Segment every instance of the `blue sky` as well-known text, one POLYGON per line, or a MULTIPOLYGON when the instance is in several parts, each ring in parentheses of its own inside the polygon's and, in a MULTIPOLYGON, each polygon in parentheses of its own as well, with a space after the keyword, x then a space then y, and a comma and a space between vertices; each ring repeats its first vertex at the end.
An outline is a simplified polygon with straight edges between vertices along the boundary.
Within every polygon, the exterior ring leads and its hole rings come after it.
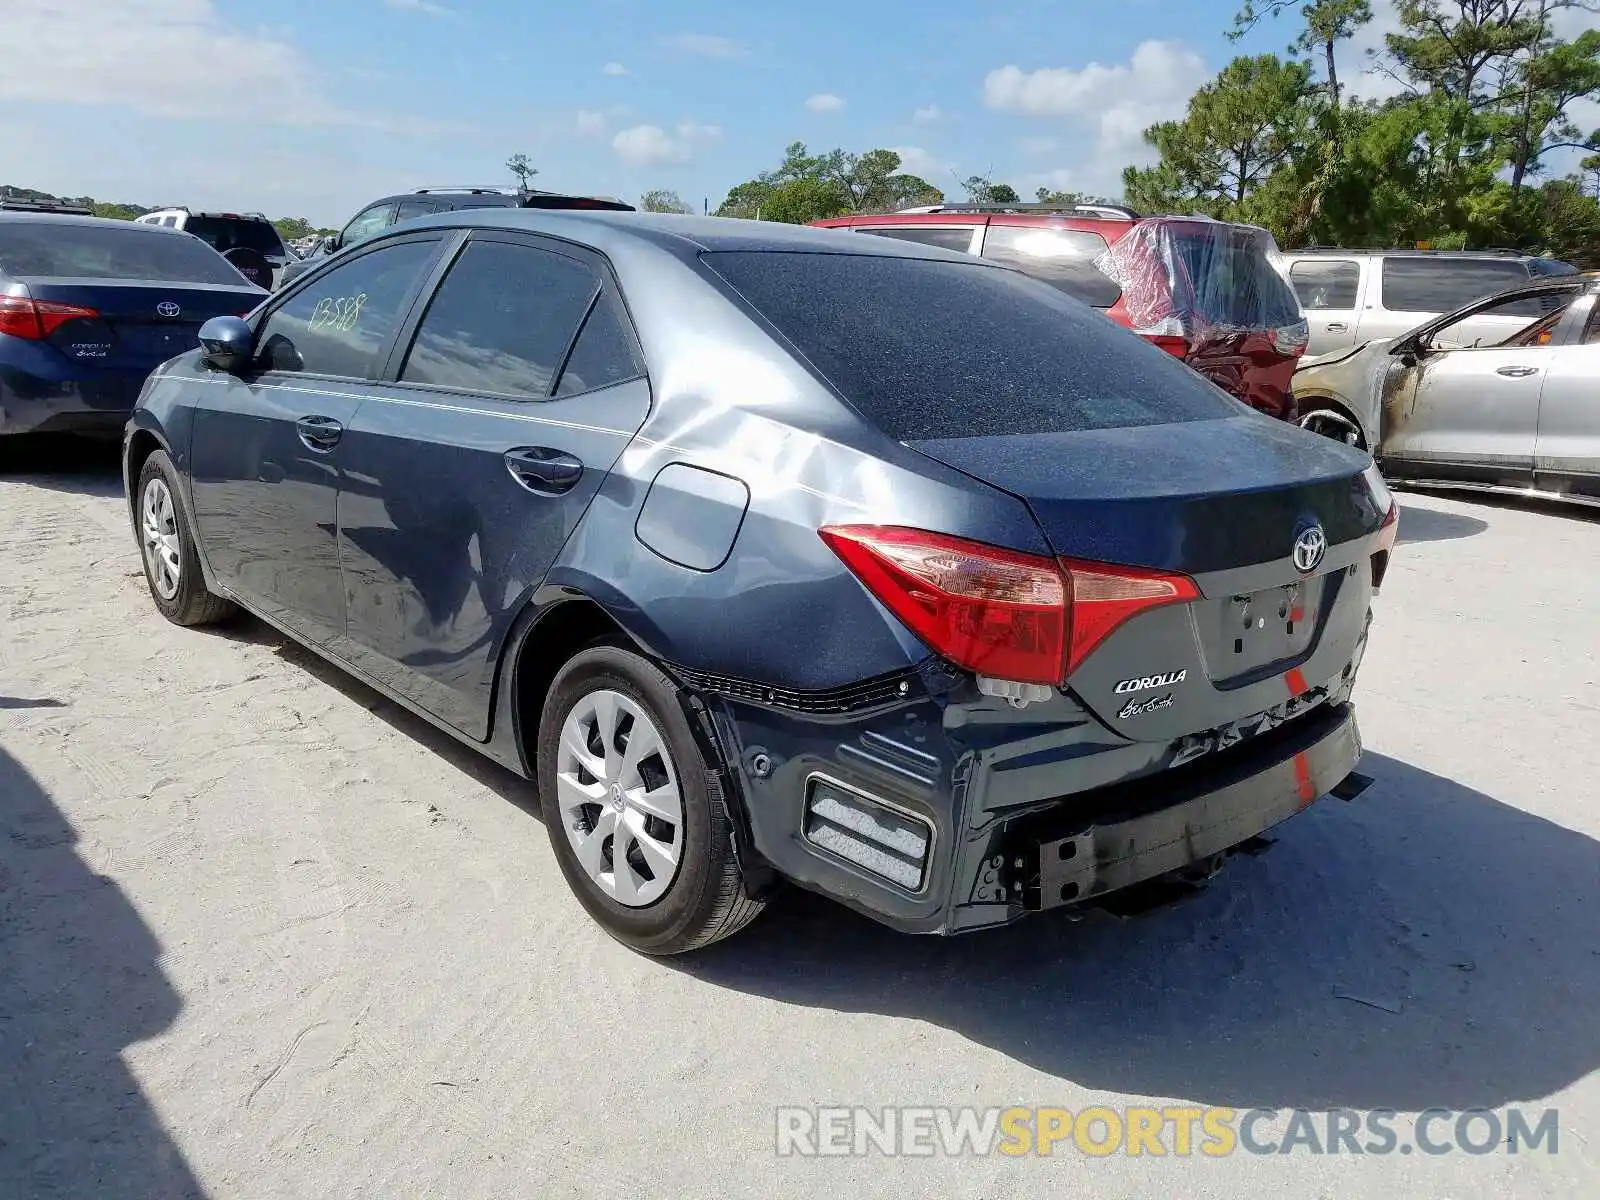
POLYGON ((901 148, 908 167, 954 194, 956 176, 986 173, 1027 193, 1042 184, 1115 193, 1122 166, 1142 158, 1139 129, 1182 111, 1187 97, 1234 53, 1282 49, 1293 31, 1281 22, 1236 48, 1224 39, 1234 0, 1083 2, 1079 0, 894 0, 806 3, 607 0, 562 4, 524 0, 2 0, 0 43, 23 49, 0 75, 0 181, 130 202, 249 208, 338 225, 371 197, 424 184, 505 182, 504 159, 521 150, 541 169, 536 185, 635 197, 661 186, 714 208, 731 186, 776 163, 788 141, 803 140, 814 149, 901 148))

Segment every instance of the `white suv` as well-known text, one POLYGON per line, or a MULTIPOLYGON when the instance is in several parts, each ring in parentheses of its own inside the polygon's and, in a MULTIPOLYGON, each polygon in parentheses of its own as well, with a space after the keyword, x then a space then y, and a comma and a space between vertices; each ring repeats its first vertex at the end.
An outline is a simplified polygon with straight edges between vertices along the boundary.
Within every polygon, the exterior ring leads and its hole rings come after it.
MULTIPOLYGON (((1477 251, 1452 252, 1312 249, 1281 252, 1281 262, 1305 311, 1310 330, 1308 358, 1339 352, 1369 341, 1401 335, 1431 319, 1467 305, 1479 299, 1545 276, 1574 273, 1575 268, 1566 263, 1515 252, 1477 251)), ((1534 311, 1527 316, 1505 314, 1476 318, 1451 332, 1469 339, 1507 337, 1539 314, 1534 311)))
POLYGON ((156 210, 137 218, 137 222, 179 229, 199 238, 225 257, 252 282, 270 290, 285 265, 297 259, 269 220, 260 213, 198 212, 183 207, 156 210))

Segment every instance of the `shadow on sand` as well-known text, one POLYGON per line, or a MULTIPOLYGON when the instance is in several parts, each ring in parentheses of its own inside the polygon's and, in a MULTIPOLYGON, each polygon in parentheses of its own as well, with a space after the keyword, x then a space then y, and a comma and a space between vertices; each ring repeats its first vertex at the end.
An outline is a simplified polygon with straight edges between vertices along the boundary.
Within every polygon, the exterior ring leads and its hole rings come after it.
POLYGON ((122 1050, 171 1026, 182 1002, 158 965, 159 943, 113 880, 94 874, 74 850, 78 835, 42 788, 10 755, 0 748, 0 1082, 0 1196, 31 1200, 121 1197, 172 1200, 204 1194, 122 1058, 122 1050))
MULTIPOLYGON (((1237 1107, 1464 1109, 1544 1098, 1600 1067, 1600 1026, 1593 1014, 1600 987, 1600 842, 1398 761, 1369 753, 1362 765, 1378 782, 1351 805, 1328 799, 1279 831, 1278 843, 1261 858, 1236 857, 1223 875, 1194 899, 1127 921, 1094 912, 1079 924, 1044 914, 1003 930, 942 940, 903 937, 814 897, 791 894, 739 936, 673 965, 699 979, 791 1004, 878 1013, 929 1022, 1081 1087, 1237 1107)), ((1056 1103, 1042 1095, 1007 1099, 1017 1103, 1056 1103)))

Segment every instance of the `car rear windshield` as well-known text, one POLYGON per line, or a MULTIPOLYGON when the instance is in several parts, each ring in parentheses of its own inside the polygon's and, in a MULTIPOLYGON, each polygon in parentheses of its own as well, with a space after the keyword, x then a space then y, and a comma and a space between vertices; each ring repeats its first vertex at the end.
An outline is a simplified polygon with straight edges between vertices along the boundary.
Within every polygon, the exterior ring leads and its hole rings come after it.
POLYGON ((703 260, 765 318, 866 418, 897 440, 911 440, 1090 430, 1220 418, 1237 414, 1239 406, 1171 356, 1114 325, 1101 314, 1018 272, 990 266, 909 257, 776 251, 707 252, 703 260))
POLYGON ((190 216, 185 223, 184 230, 203 241, 220 253, 239 248, 248 249, 264 255, 282 255, 282 245, 275 228, 264 220, 202 216, 190 216))
POLYGON ((97 225, 18 221, 0 223, 0 270, 17 277, 88 278, 120 280, 147 280, 245 286, 247 281, 218 254, 200 242, 171 233, 109 222, 97 225))
POLYGON ((1205 220, 1157 218, 1144 220, 1117 242, 1100 261, 1101 270, 1122 284, 1131 325, 1140 333, 1198 335, 1208 330, 1274 330, 1289 327, 1304 319, 1295 291, 1271 261, 1277 247, 1264 229, 1205 220))
POLYGON ((1177 257, 1194 288, 1195 307, 1214 326, 1276 329, 1294 324, 1303 314, 1292 288, 1270 261, 1265 238, 1248 228, 1176 227, 1172 243, 1177 257))

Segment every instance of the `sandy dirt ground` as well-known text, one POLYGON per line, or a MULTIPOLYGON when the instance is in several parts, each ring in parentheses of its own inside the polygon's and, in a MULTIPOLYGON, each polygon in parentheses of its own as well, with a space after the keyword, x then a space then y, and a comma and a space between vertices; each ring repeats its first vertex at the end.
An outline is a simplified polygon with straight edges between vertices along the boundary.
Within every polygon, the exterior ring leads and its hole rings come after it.
POLYGON ((111 458, 89 455, 0 482, 0 1197, 991 1197, 1088 1196, 1512 1198, 1596 1195, 1600 1161, 1600 521, 1552 509, 1405 495, 1402 539, 1357 697, 1374 786, 1353 804, 1327 799, 1284 828, 1268 854, 1238 859, 1199 897, 1137 919, 1040 920, 956 941, 905 939, 816 899, 790 894, 743 934, 687 961, 656 962, 628 953, 591 926, 563 885, 527 787, 251 620, 215 633, 170 627, 150 605, 111 458), (1107 1105, 1174 1102, 1238 1108, 1559 1108, 1558 1153, 1319 1156, 812 1159, 774 1154, 777 1105, 1107 1105))

